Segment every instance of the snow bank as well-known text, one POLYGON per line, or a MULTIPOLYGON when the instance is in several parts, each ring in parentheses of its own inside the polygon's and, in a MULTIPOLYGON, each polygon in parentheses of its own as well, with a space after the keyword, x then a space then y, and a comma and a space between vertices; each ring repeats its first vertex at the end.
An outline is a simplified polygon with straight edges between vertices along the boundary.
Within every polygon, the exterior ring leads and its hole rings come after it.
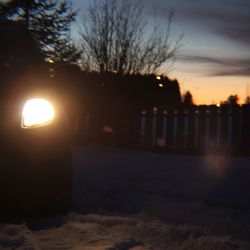
POLYGON ((142 214, 131 216, 112 216, 93 214, 85 215, 69 214, 62 226, 33 231, 25 224, 19 225, 11 225, 7 224, 1 225, 0 244, 0 249, 27 249, 31 250, 44 249, 73 249, 96 250, 150 250, 154 249, 159 250, 167 249, 171 250, 190 249, 216 249, 220 250, 243 249, 249 249, 250 245, 245 242, 231 239, 230 235, 217 235, 206 229, 186 225, 180 226, 175 226, 164 223, 158 219, 142 214))
MULTIPOLYGON (((154 154, 140 151, 133 151, 90 145, 82 148, 73 149, 74 175, 74 181, 72 209, 71 213, 64 217, 56 217, 37 220, 25 221, 21 224, 0 224, 0 249, 41 250, 59 249, 94 250, 156 250, 167 249, 172 250, 211 249, 215 250, 250 249, 250 214, 242 212, 242 210, 210 206, 203 202, 210 195, 225 204, 225 200, 229 200, 235 204, 235 200, 231 198, 231 189, 221 188, 219 184, 227 180, 227 185, 232 186, 242 193, 240 201, 250 194, 248 187, 250 183, 249 174, 250 158, 233 158, 223 155, 187 156, 154 154), (244 190, 240 190, 242 179, 244 183, 244 190), (218 186, 222 193, 214 192, 218 186)), ((237 197, 236 189, 233 198, 237 197)), ((250 201, 246 199, 246 204, 250 201)))

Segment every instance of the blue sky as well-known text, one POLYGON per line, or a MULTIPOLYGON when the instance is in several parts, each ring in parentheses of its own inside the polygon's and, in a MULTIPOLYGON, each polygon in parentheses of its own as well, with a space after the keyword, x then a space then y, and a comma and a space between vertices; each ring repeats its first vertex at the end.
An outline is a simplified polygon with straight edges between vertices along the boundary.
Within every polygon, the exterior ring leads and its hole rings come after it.
MULTIPOLYGON (((171 9, 175 9, 175 15, 172 28, 174 36, 184 33, 183 45, 179 52, 177 61, 173 69, 169 74, 172 78, 177 78, 180 82, 182 91, 189 90, 191 91, 197 103, 216 103, 227 98, 231 94, 238 94, 243 102, 246 96, 247 83, 250 87, 250 0, 211 0, 207 1, 203 0, 141 0, 145 5, 145 13, 147 14, 149 21, 153 21, 154 11, 156 7, 157 21, 164 25, 171 9)), ((79 8, 81 13, 91 0, 73 0, 74 8, 79 8)))

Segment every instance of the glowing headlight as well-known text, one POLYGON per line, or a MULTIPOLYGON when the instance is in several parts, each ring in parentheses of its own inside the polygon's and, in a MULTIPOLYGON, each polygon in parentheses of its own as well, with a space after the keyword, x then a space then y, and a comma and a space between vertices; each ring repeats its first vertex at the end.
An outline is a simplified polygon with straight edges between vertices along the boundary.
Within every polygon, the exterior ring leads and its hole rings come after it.
POLYGON ((23 108, 22 113, 22 122, 21 126, 24 128, 31 128, 43 126, 49 124, 53 121, 55 114, 53 106, 47 100, 40 98, 34 98, 36 99, 31 99, 26 102, 23 108))

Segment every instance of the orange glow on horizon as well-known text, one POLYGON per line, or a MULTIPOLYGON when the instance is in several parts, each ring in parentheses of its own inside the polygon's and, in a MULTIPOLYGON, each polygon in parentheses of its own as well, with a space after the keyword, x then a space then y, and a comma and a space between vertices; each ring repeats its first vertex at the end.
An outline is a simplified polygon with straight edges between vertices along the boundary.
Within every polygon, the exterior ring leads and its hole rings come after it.
MULTIPOLYGON (((194 99, 195 104, 217 104, 221 102, 226 100, 231 95, 237 94, 239 97, 239 103, 242 104, 244 103, 247 95, 247 84, 250 83, 250 79, 248 77, 234 76, 225 76, 209 77, 196 75, 192 73, 174 71, 169 74, 171 78, 176 78, 179 82, 182 94, 188 90, 190 91, 193 96, 193 101, 194 99)), ((248 97, 250 94, 248 91, 248 97)))

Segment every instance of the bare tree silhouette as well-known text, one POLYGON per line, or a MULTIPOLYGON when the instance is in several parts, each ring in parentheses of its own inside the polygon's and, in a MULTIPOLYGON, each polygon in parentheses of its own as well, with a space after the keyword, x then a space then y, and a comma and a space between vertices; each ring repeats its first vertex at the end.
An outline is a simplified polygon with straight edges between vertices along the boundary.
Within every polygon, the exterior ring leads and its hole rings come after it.
POLYGON ((81 39, 81 46, 83 53, 83 57, 82 66, 85 70, 101 72, 111 72, 123 74, 135 74, 140 73, 147 74, 156 73, 161 66, 175 58, 177 50, 179 49, 182 38, 182 35, 175 40, 171 39, 171 26, 174 12, 170 12, 165 30, 155 22, 153 29, 150 33, 147 28, 148 26, 143 13, 144 6, 140 0, 133 1, 117 0, 94 0, 85 11, 82 16, 81 22, 79 26, 79 31, 81 39))

